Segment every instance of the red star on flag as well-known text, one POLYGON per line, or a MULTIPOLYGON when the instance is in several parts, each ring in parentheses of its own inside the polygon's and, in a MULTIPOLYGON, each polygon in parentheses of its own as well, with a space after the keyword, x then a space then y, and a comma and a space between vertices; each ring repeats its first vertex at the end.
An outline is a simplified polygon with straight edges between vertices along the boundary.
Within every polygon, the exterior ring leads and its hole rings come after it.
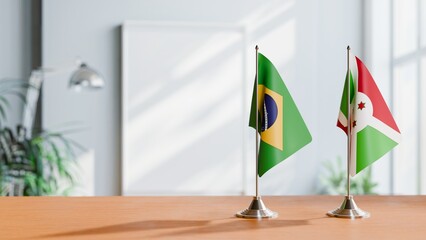
POLYGON ((363 109, 365 108, 365 103, 361 101, 358 105, 358 109, 362 110, 363 109))

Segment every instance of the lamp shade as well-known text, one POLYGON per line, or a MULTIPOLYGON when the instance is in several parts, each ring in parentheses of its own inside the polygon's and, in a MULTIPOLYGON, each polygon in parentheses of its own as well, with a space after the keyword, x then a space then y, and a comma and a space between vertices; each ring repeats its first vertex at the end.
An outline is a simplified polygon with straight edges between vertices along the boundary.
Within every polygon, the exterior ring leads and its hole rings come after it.
POLYGON ((98 72, 93 69, 89 67, 84 63, 82 63, 78 68, 78 69, 74 71, 70 79, 69 86, 70 88, 78 90, 81 89, 99 89, 103 87, 104 85, 104 81, 103 79, 98 72))

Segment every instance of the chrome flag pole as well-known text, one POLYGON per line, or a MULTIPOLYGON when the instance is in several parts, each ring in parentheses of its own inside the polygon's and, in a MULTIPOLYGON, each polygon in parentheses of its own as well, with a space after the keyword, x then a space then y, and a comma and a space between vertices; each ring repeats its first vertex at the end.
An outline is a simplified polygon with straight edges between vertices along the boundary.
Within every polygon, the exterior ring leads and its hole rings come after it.
MULTIPOLYGON (((350 60, 350 45, 347 48, 347 108, 347 193, 345 197, 343 202, 340 207, 334 210, 327 212, 327 215, 332 217, 349 218, 353 219, 358 218, 367 218, 371 215, 369 213, 362 210, 357 206, 354 200, 352 195, 350 193, 350 182, 351 150, 352 118, 351 95, 351 83, 350 60)), ((355 98, 356 91, 355 91, 354 96, 355 98)), ((354 89, 356 90, 356 85, 354 89)))
MULTIPOLYGON (((256 170, 255 175, 256 173, 256 183, 255 187, 256 187, 255 195, 251 203, 248 208, 244 210, 237 213, 236 216, 242 218, 255 218, 259 219, 264 218, 274 218, 278 216, 278 214, 268 209, 263 202, 259 194, 258 188, 259 176, 258 172, 259 166, 258 162, 259 152, 259 124, 258 114, 256 114, 256 170)), ((259 48, 257 44, 255 48, 256 52, 256 64, 255 87, 256 107, 257 113, 259 112, 258 83, 258 50, 259 48)))

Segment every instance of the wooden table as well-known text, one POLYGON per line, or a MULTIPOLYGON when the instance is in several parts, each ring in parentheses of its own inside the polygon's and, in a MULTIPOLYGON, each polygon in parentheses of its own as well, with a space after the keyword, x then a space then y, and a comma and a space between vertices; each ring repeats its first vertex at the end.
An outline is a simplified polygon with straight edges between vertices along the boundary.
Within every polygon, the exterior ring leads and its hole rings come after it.
POLYGON ((268 220, 250 220, 234 218, 234 214, 238 211, 246 208, 251 201, 251 197, 69 197, 42 197, 0 198, 0 239, 164 239, 330 239, 354 239, 358 240, 373 239, 426 239, 426 196, 355 196, 356 201, 361 208, 370 212, 372 216, 368 219, 351 220, 326 217, 325 212, 338 206, 343 198, 339 196, 290 196, 288 197, 263 197, 265 204, 271 209, 279 213, 279 218, 268 220))

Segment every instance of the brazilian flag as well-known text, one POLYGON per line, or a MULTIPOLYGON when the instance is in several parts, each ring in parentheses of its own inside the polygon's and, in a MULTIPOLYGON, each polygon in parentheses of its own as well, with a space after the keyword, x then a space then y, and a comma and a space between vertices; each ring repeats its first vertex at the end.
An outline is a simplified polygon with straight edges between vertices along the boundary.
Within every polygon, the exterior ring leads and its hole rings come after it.
POLYGON ((312 138, 308 129, 289 92, 274 65, 263 55, 258 53, 258 106, 256 109, 256 93, 254 88, 251 108, 249 126, 256 128, 256 111, 259 115, 258 120, 258 130, 260 134, 260 144, 258 162, 258 174, 261 176, 274 166, 281 162, 306 145, 311 142, 312 138))

